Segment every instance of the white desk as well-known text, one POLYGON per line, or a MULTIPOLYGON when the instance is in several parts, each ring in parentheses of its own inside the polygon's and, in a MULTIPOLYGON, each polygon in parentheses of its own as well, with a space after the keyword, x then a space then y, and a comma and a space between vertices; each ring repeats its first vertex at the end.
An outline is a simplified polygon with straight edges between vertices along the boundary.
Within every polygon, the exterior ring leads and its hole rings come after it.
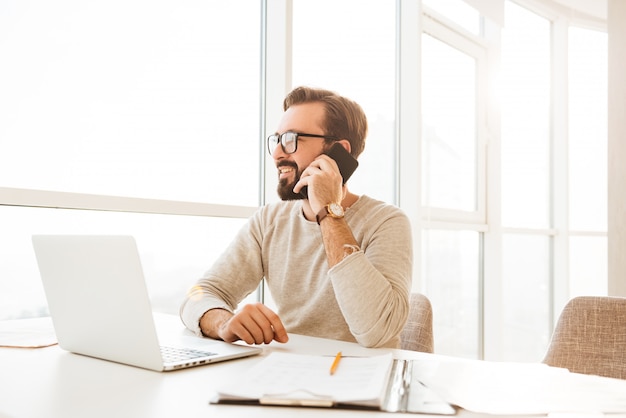
MULTIPOLYGON (((241 373, 264 357, 259 356, 213 364, 179 371, 160 373, 68 353, 56 346, 36 349, 0 348, 0 418, 68 418, 131 417, 135 418, 186 417, 290 417, 350 416, 383 417, 390 418, 392 414, 377 412, 258 406, 210 405, 208 401, 214 389, 233 374, 241 373)), ((272 350, 284 350, 297 353, 327 355, 341 350, 346 355, 370 355, 390 351, 383 349, 366 349, 356 344, 292 335, 288 344, 273 343, 265 347, 266 354, 272 350)), ((391 350, 398 358, 435 359, 439 356, 400 350, 391 350)), ((159 326, 177 327, 184 332, 177 317, 159 317, 159 326)), ((456 416, 463 417, 493 416, 460 410, 456 416)), ((610 417, 626 417, 626 413, 610 417)), ((407 415, 418 417, 426 415, 407 415)))

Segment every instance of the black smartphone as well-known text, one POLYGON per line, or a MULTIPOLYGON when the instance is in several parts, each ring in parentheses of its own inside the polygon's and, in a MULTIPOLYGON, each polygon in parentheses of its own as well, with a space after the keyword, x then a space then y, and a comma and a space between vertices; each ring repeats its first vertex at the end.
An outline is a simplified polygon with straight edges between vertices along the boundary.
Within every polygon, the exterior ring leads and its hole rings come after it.
MULTIPOLYGON (((358 160, 353 157, 341 144, 335 143, 325 154, 331 157, 337 164, 341 175, 343 179, 343 184, 345 184, 358 166, 358 160)), ((300 192, 303 196, 308 198, 308 187, 304 186, 300 192)))

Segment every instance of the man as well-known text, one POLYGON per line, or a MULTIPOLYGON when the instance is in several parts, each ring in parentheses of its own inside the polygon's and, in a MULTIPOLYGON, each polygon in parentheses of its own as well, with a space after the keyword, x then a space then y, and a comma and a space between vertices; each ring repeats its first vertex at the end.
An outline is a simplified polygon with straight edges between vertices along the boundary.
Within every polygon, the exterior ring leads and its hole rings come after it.
POLYGON ((181 307, 181 318, 187 327, 198 334, 231 342, 239 340, 252 344, 288 341, 287 332, 356 342, 367 347, 400 347, 400 334, 408 316, 408 297, 411 285, 412 245, 409 221, 400 209, 368 197, 355 195, 344 185, 336 162, 323 153, 338 142, 356 158, 363 151, 367 129, 367 119, 359 105, 330 91, 300 87, 289 93, 283 105, 285 111, 275 134, 268 137, 268 147, 278 171, 278 193, 283 201, 264 206, 253 215, 225 252, 191 291, 181 307), (239 302, 256 289, 264 277, 277 307, 277 313, 260 303, 249 304, 236 311, 239 302), (306 197, 300 193, 305 185, 308 189, 306 197))

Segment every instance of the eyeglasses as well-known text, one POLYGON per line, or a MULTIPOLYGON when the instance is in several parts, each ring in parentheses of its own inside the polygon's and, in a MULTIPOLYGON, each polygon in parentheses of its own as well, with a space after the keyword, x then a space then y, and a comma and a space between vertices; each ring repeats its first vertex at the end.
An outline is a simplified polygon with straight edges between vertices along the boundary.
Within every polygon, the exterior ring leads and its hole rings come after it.
POLYGON ((306 137, 323 138, 329 140, 337 141, 341 139, 339 138, 331 136, 291 132, 286 132, 279 135, 274 133, 267 138, 268 153, 269 152, 271 156, 280 142, 282 150, 285 154, 291 154, 296 152, 298 140, 299 137, 306 137))

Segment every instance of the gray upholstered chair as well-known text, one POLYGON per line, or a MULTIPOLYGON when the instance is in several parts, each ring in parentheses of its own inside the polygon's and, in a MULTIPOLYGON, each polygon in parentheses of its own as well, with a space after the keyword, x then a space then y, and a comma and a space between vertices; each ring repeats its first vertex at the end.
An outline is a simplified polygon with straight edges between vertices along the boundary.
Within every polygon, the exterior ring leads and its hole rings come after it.
POLYGON ((413 292, 410 296, 410 306, 409 317, 401 335, 401 348, 403 349, 430 353, 434 353, 433 328, 433 320, 432 307, 428 298, 422 294, 413 292))
POLYGON ((566 368, 572 372, 597 375, 622 379, 626 379, 626 298, 613 297, 582 296, 571 299, 564 308, 557 323, 546 355, 543 362, 551 366, 566 368))

